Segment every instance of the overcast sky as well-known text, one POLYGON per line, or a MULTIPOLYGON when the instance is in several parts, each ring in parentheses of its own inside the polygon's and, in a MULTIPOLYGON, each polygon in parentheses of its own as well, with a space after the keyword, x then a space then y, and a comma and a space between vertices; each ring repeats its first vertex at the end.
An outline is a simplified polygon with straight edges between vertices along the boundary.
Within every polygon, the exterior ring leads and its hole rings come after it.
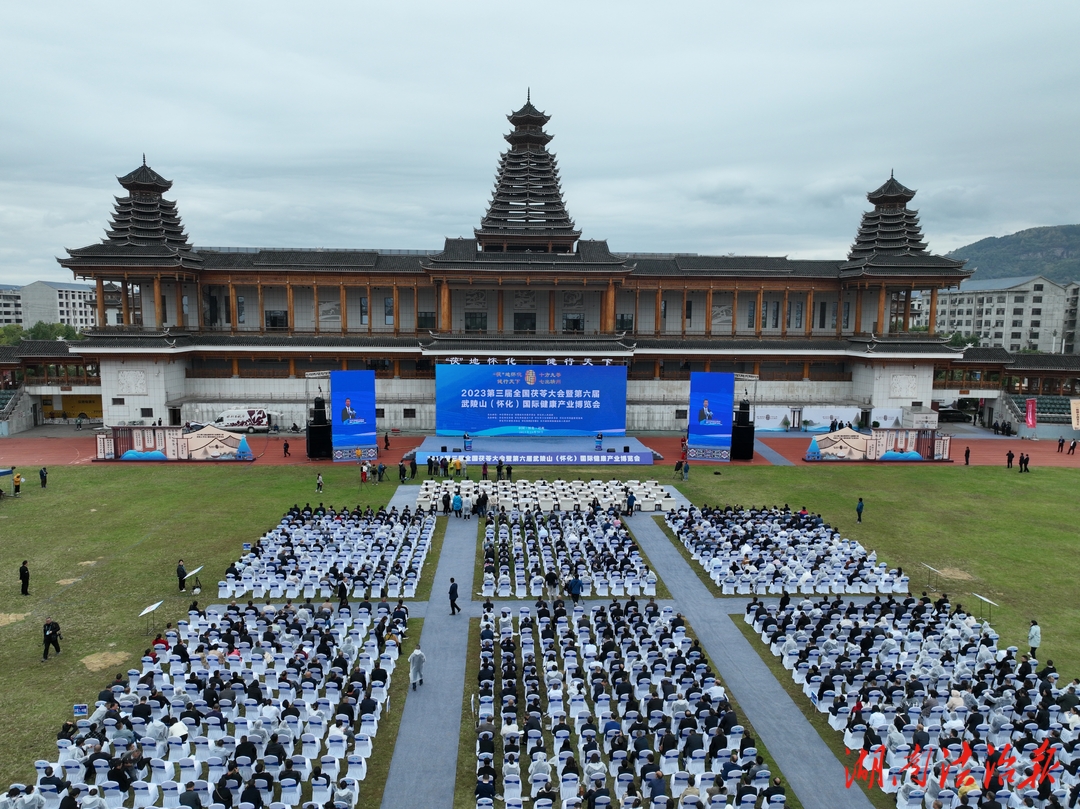
POLYGON ((534 105, 548 113, 567 204, 585 238, 605 239, 617 251, 726 253, 838 259, 845 256, 867 204, 864 194, 895 174, 912 189, 929 245, 936 252, 1032 226, 1080 222, 1077 134, 1080 130, 1080 4, 967 2, 542 2, 262 2, 90 3, 83 1, 0 5, 0 283, 72 279, 53 259, 101 238, 121 189, 114 180, 146 161, 168 179, 192 243, 200 245, 435 249, 446 237, 469 236, 486 209, 510 111, 521 105, 530 86, 534 105))

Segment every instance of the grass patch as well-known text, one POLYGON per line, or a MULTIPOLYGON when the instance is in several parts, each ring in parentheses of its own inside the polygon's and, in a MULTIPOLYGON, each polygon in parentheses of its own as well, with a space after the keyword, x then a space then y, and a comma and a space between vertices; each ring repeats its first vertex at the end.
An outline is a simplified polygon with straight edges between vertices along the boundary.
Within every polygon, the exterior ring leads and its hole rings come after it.
POLYGON ((403 641, 389 690, 389 703, 392 709, 379 721, 379 733, 373 740, 372 756, 367 760, 367 774, 361 785, 356 809, 378 809, 381 805, 409 687, 409 669, 408 656, 417 646, 423 626, 423 619, 410 619, 408 637, 403 641))
POLYGON ((722 589, 707 575, 699 562, 694 560, 690 552, 682 542, 678 540, 666 522, 663 516, 655 515, 653 519, 702 583, 714 597, 723 597, 722 589))
MULTIPOLYGON (((828 725, 828 714, 820 713, 805 695, 801 687, 792 680, 790 672, 784 668, 779 658, 772 655, 763 645, 759 634, 742 619, 736 620, 732 617, 737 627, 791 698, 837 759, 849 770, 854 771, 858 753, 847 754, 842 735, 828 725)), ((865 781, 857 779, 858 786, 877 809, 895 809, 896 804, 895 795, 887 795, 877 788, 869 789, 865 781)))
POLYGON ((445 519, 436 519, 436 524, 431 541, 431 545, 424 564, 413 601, 425 601, 430 599, 433 587, 435 572, 441 552, 447 528, 447 523, 445 519))

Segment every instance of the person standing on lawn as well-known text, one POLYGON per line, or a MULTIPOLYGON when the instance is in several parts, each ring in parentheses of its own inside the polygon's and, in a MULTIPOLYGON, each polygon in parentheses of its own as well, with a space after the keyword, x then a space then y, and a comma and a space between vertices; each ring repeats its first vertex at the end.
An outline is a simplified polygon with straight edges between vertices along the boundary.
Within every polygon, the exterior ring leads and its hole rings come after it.
POLYGON ((39 477, 42 490, 47 487, 47 480, 48 472, 46 467, 42 467, 39 471, 39 477))
POLYGON ((1038 649, 1041 644, 1041 628, 1036 620, 1032 619, 1030 623, 1030 627, 1028 636, 1028 640, 1031 658, 1037 659, 1037 655, 1038 649))
POLYGON ((54 648, 57 656, 61 653, 59 642, 62 638, 59 624, 50 617, 47 617, 43 626, 43 645, 44 643, 42 662, 45 662, 48 658, 50 648, 54 648))
POLYGON ((862 522, 862 516, 864 509, 864 502, 862 497, 860 497, 856 506, 857 518, 857 522, 860 523, 862 522))
POLYGON ((178 579, 179 589, 180 592, 186 592, 186 583, 187 571, 183 559, 180 559, 176 569, 176 574, 178 579))
POLYGON ((28 567, 28 561, 24 560, 19 570, 19 577, 21 584, 21 594, 25 596, 29 595, 28 590, 30 578, 30 573, 28 567))
POLYGON ((1015 456, 1011 449, 1006 453, 1006 469, 1013 469, 1013 461, 1015 456))

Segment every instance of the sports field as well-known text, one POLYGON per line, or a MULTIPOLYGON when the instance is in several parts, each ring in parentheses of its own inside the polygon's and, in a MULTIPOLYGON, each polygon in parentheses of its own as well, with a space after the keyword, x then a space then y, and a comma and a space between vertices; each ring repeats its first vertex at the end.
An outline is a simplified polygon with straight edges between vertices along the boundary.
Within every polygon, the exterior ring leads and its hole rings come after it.
MULTIPOLYGON (((388 502, 396 483, 357 491, 355 467, 319 465, 327 484, 324 495, 316 496, 312 465, 261 467, 256 464, 219 466, 112 465, 52 466, 47 491, 32 478, 19 499, 0 501, 0 569, 7 570, 0 614, 0 692, 6 696, 0 715, 0 783, 32 780, 34 759, 55 757, 55 733, 75 703, 90 700, 116 673, 135 666, 148 643, 140 610, 163 598, 157 626, 185 617, 191 594, 178 594, 174 571, 180 556, 190 569, 205 564, 203 604, 216 600, 216 582, 243 542, 255 540, 294 503, 377 506, 388 502), (64 635, 62 657, 41 664, 41 625, 48 614, 60 622, 64 635), (17 568, 27 558, 32 574, 30 597, 19 596, 17 568)), ((674 481, 695 503, 803 504, 912 575, 912 590, 919 591, 927 580, 922 561, 948 574, 936 584, 967 606, 973 590, 999 603, 992 621, 1007 643, 1025 647, 1027 622, 1035 616, 1043 627, 1043 657, 1052 657, 1066 679, 1080 674, 1080 627, 1072 573, 1080 508, 1074 495, 1077 473, 1068 469, 1040 469, 1027 476, 993 467, 767 467, 694 466, 690 482, 674 481), (867 504, 863 525, 855 525, 854 503, 862 495, 867 504)), ((593 477, 592 468, 517 468, 516 476, 593 477)), ((603 470, 610 477, 670 476, 666 468, 603 470)))

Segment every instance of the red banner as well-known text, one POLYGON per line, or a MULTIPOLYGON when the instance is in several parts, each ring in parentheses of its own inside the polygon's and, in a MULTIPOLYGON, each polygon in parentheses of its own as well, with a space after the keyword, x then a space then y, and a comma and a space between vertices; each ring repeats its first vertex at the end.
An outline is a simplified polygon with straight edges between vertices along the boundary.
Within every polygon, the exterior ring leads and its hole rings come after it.
POLYGON ((1026 401, 1026 426, 1030 428, 1036 428, 1036 408, 1037 400, 1033 398, 1028 398, 1026 401))

